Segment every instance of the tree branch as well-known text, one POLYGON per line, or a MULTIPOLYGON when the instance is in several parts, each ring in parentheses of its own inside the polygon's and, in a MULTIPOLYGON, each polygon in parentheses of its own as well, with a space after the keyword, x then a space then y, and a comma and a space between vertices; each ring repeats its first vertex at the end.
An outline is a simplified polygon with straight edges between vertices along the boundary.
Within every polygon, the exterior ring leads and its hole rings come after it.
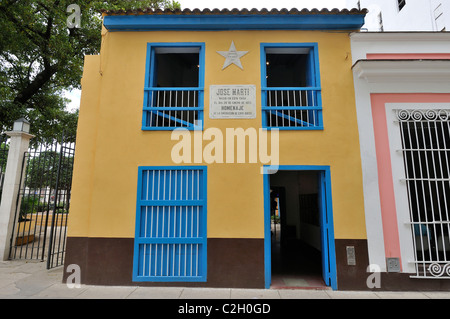
POLYGON ((35 94, 46 84, 57 71, 57 65, 50 65, 47 67, 37 75, 33 81, 18 93, 13 102, 19 104, 24 104, 35 94))
POLYGON ((10 21, 21 31, 23 31, 27 38, 39 47, 41 45, 41 43, 37 42, 35 38, 30 34, 30 32, 34 33, 42 37, 45 35, 37 30, 34 30, 23 24, 12 14, 10 12, 7 7, 1 6, 0 5, 0 10, 8 19, 10 21))

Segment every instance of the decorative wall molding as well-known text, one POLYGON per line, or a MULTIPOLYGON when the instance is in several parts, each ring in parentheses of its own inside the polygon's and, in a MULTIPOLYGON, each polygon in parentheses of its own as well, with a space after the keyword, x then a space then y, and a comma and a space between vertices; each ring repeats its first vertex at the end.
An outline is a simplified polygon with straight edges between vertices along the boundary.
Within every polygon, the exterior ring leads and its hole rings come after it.
POLYGON ((397 82, 401 81, 410 83, 415 82, 415 83, 435 81, 440 82, 450 82, 450 60, 358 60, 352 67, 357 77, 365 80, 370 83, 383 82, 383 83, 390 82, 397 82))

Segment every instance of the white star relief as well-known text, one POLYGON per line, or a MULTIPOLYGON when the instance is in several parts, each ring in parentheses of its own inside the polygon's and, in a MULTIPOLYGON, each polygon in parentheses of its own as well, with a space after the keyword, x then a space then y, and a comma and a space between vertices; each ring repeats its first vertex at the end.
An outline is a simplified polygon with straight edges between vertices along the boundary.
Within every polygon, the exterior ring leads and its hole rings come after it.
POLYGON ((232 41, 231 45, 228 51, 216 51, 216 52, 226 58, 225 59, 225 60, 222 70, 229 66, 229 65, 234 64, 240 68, 240 69, 244 69, 241 63, 240 58, 249 52, 250 51, 237 51, 234 42, 232 41))

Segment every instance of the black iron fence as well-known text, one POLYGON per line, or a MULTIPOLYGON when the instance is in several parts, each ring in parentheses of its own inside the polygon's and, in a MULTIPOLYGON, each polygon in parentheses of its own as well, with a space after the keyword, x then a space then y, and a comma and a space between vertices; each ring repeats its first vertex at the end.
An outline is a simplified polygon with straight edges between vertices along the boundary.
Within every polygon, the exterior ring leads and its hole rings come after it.
POLYGON ((47 261, 47 269, 53 268, 63 264, 65 249, 67 223, 69 208, 75 144, 60 142, 58 143, 44 143, 29 149, 24 155, 20 187, 17 200, 16 221, 11 241, 10 259, 34 259, 47 261))

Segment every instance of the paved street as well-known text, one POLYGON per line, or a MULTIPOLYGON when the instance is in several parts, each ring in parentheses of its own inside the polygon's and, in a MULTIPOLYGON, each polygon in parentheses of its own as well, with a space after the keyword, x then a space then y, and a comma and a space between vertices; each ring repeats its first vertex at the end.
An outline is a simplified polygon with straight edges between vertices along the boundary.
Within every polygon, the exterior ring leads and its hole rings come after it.
POLYGON ((27 261, 0 261, 0 299, 54 299, 58 298, 69 299, 450 299, 450 292, 383 292, 377 291, 365 292, 321 290, 281 289, 264 289, 186 288, 136 287, 100 286, 82 285, 78 288, 70 288, 62 282, 63 266, 47 271, 45 262, 27 261))

